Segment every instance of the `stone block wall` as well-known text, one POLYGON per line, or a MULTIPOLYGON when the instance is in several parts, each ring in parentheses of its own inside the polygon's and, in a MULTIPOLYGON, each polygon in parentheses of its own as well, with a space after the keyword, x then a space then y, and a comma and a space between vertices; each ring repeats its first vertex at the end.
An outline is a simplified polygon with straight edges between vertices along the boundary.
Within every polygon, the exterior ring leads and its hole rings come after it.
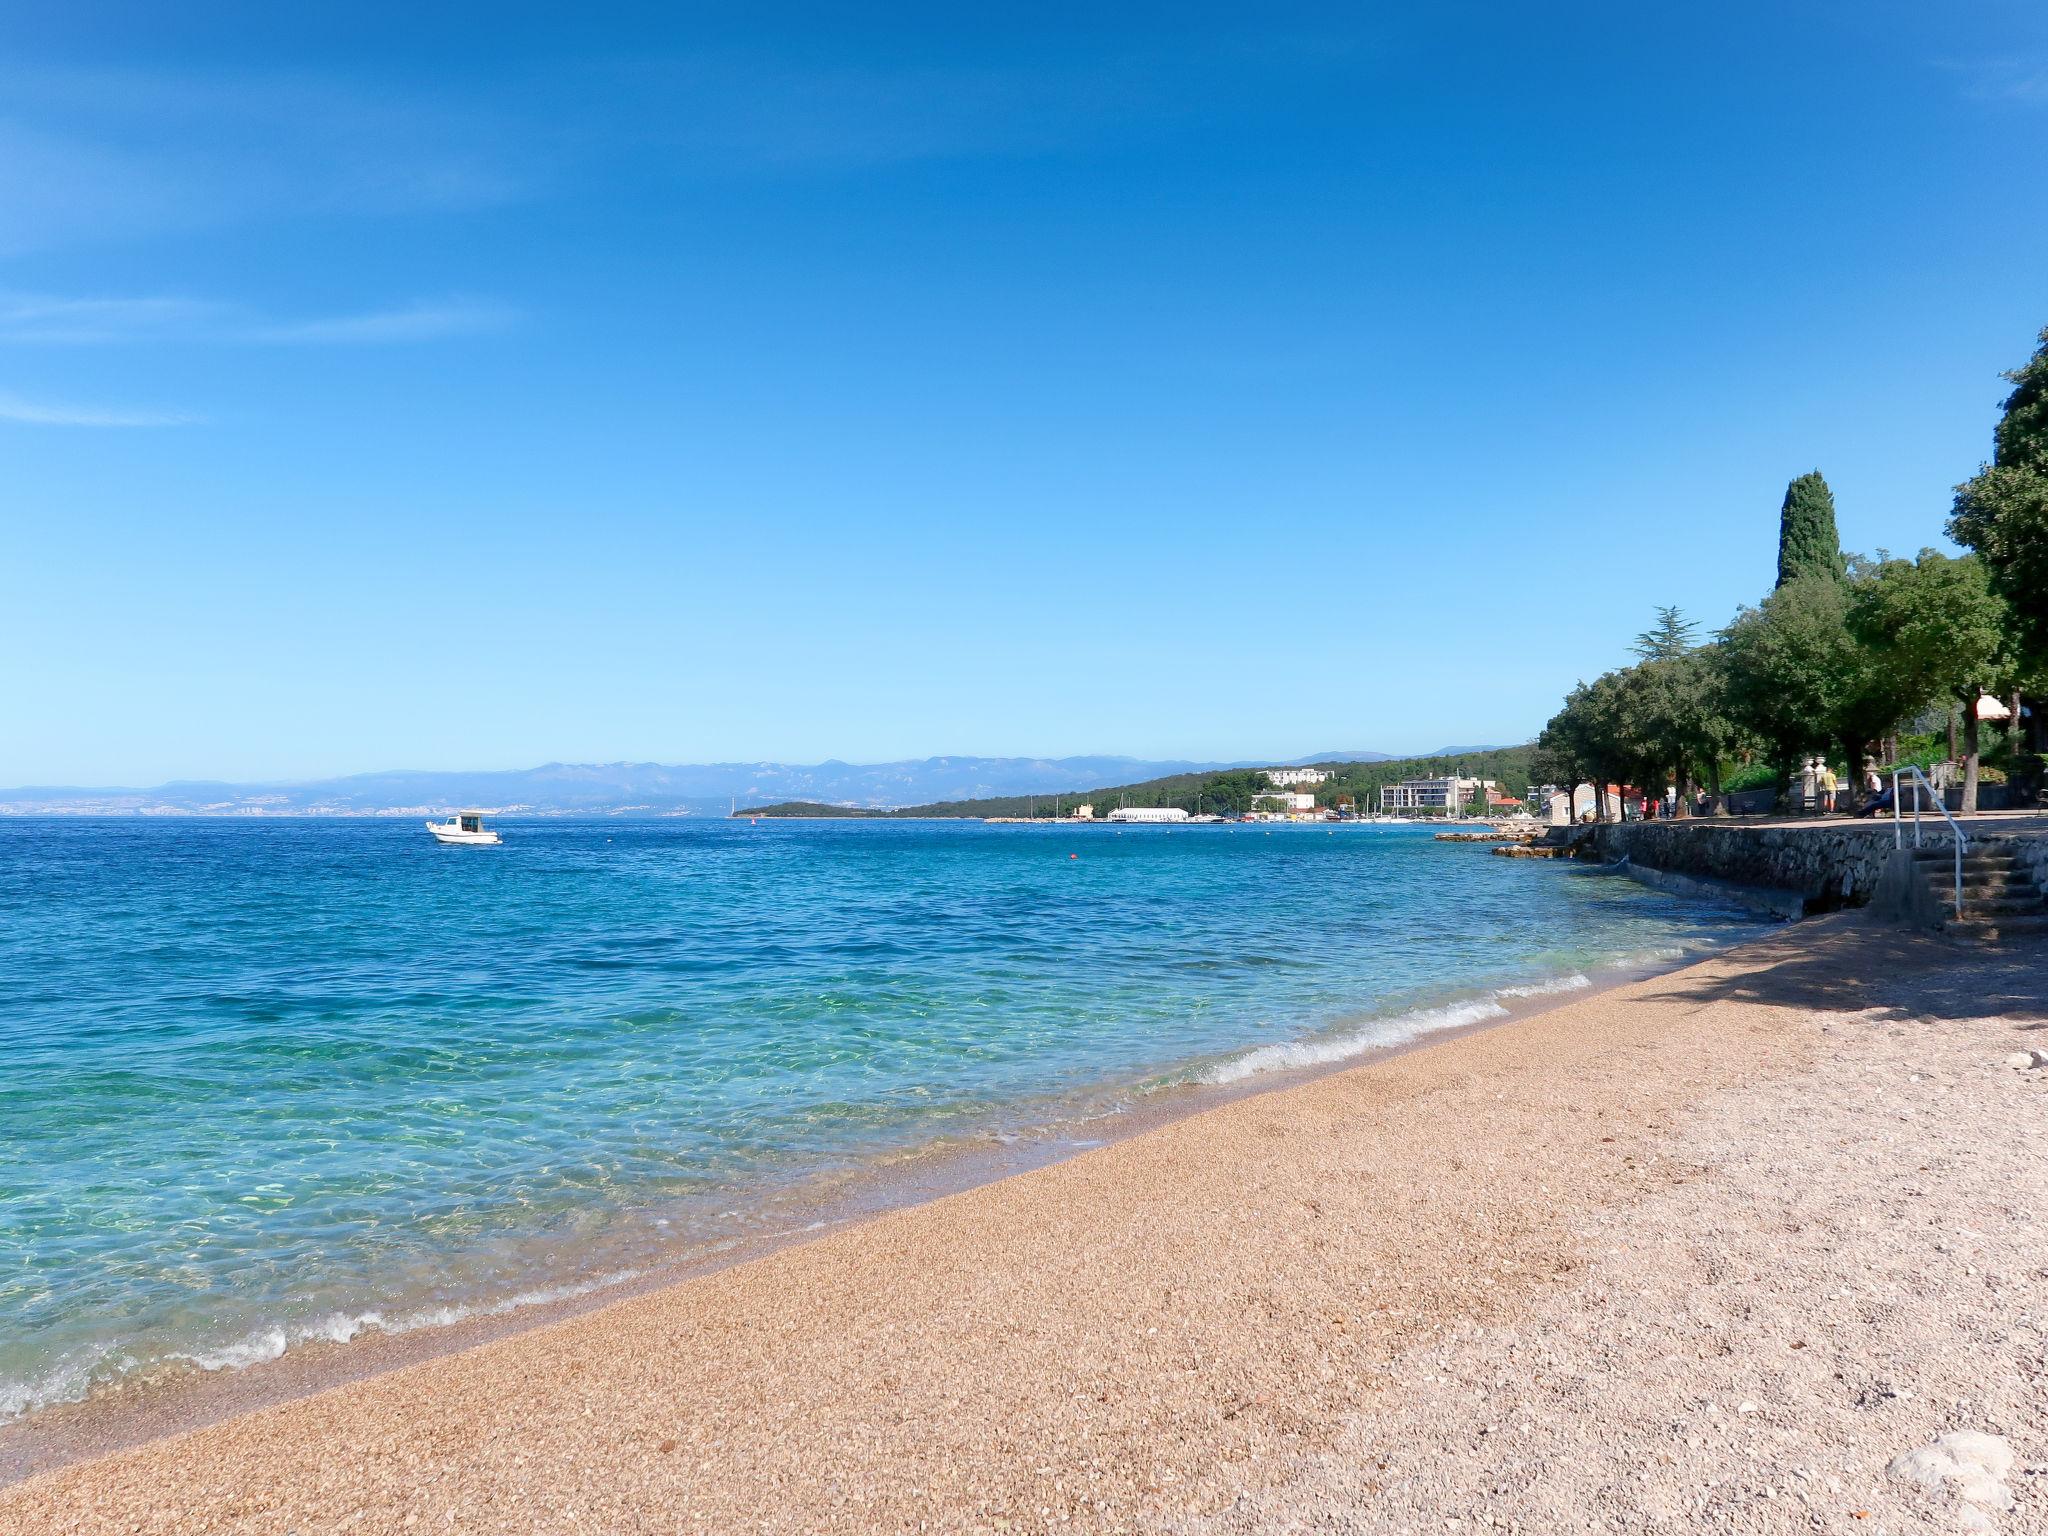
POLYGON ((1702 819, 1611 824, 1596 828, 1593 838, 1601 858, 1612 863, 1626 856, 1635 865, 1739 885, 1756 886, 1799 893, 1808 912, 1867 904, 1875 893, 1895 845, 1892 823, 1835 821, 1785 827, 1739 826, 1702 819))
MULTIPOLYGON (((1826 821, 1790 826, 1743 826, 1703 819, 1612 824, 1583 829, 1602 861, 1615 862, 1626 856, 1634 866, 1742 886, 1761 887, 1800 894, 1807 913, 1868 904, 1876 896, 1895 847, 1893 824, 1887 819, 1868 821, 1826 821)), ((2039 886, 2048 891, 2048 836, 2036 831, 2005 833, 1975 831, 1969 837, 1969 850, 2010 850, 2039 886)), ((1924 847, 1946 849, 1951 842, 1946 826, 1922 824, 1924 847)), ((1905 846, 1912 847, 1910 825, 1905 829, 1905 846)))

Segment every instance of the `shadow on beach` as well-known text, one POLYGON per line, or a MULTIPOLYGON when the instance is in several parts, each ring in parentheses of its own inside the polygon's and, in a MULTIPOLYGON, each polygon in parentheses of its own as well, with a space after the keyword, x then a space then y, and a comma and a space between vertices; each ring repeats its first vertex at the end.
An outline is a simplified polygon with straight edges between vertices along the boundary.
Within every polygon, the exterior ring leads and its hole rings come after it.
POLYGON ((1846 1013, 1872 1013, 1881 1021, 1904 1023, 1917 1020, 2006 1017, 2022 1029, 2048 1029, 2048 940, 2033 938, 1992 943, 1954 939, 1892 927, 1859 913, 1812 920, 1799 926, 1802 941, 1810 927, 1824 923, 1836 930, 1819 943, 1765 941, 1748 952, 1752 963, 1732 971, 1706 965, 1673 975, 1660 989, 1644 995, 1658 1001, 1708 1003, 1727 1001, 1846 1013), (1754 962, 1775 949, 1776 957, 1764 965, 1754 962))

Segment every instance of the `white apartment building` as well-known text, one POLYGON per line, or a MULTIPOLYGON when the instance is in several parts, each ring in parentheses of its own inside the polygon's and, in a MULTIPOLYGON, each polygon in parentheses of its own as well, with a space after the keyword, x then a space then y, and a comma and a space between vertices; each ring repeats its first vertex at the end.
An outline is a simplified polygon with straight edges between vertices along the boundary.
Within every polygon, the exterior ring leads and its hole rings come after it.
POLYGON ((1333 771, 1304 767, 1274 768, 1263 771, 1270 784, 1277 789, 1303 785, 1315 786, 1329 781, 1334 775, 1333 771))
POLYGON ((1380 787, 1380 809, 1382 813, 1409 810, 1449 810, 1454 803, 1460 807, 1477 804, 1482 808, 1486 791, 1498 789, 1498 781, 1448 776, 1440 778, 1414 779, 1380 787))
POLYGON ((1315 794, 1308 792, 1284 791, 1254 795, 1252 802, 1254 810, 1261 808, 1275 809, 1286 814, 1313 813, 1317 807, 1315 794))

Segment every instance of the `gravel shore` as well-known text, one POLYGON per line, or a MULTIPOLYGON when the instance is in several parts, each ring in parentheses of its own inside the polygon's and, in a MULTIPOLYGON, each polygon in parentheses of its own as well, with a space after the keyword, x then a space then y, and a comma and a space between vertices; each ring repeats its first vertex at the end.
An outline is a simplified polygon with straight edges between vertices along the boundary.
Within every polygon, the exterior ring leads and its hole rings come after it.
POLYGON ((2048 1525, 2048 1069, 2012 1065, 2048 1045, 2048 949, 1969 950, 1842 916, 1805 922, 1700 964, 1393 1058, 1220 1106, 1064 1163, 894 1213, 749 1263, 490 1344, 49 1473, 0 1492, 0 1531, 44 1532, 1155 1530, 1181 1532, 2036 1530, 2048 1525))

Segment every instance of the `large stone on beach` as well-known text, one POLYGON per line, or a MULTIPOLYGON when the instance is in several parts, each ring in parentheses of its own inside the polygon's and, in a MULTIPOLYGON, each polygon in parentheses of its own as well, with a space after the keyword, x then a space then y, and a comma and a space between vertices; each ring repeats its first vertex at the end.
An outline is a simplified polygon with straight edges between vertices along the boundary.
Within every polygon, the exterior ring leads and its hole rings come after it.
POLYGON ((1897 1457, 1887 1468, 1893 1476, 1916 1483, 1931 1492, 1949 1491, 1965 1501, 1983 1508, 2002 1510, 2011 1508, 2014 1500, 2003 1479, 2013 1466, 2014 1454, 2009 1443, 2002 1437, 1971 1430, 1947 1433, 1931 1443, 1897 1457))

